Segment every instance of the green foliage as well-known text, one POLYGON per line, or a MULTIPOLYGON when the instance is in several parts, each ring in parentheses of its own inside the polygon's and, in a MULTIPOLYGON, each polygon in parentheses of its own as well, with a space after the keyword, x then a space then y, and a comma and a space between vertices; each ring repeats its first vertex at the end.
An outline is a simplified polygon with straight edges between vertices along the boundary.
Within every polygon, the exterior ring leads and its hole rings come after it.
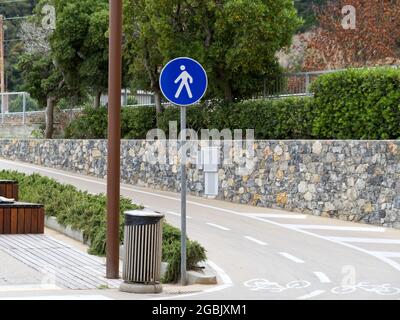
MULTIPOLYGON (((255 129, 255 139, 400 139, 400 69, 379 68, 381 69, 351 70, 321 76, 313 84, 313 89, 316 97, 293 98, 226 103, 218 100, 187 108, 187 126, 200 134, 201 129, 243 129, 255 129)), ((156 126, 154 119, 155 115, 154 108, 144 107, 142 108, 124 108, 122 115, 122 137, 129 139, 146 139, 146 132, 152 129, 156 126)), ((89 108, 85 117, 74 120, 67 130, 67 138, 105 138, 107 122, 105 109, 98 111, 89 108), (90 115, 101 113, 101 121, 90 115)), ((170 121, 176 121, 179 125, 180 116, 179 107, 167 107, 163 113, 157 115, 158 127, 168 135, 170 121)))
MULTIPOLYGON (((255 139, 302 139, 311 138, 312 123, 311 112, 313 108, 313 100, 310 98, 290 98, 286 99, 262 101, 251 101, 231 104, 220 102, 215 102, 210 106, 202 105, 189 108, 187 114, 187 118, 188 126, 199 133, 201 129, 242 129, 244 134, 247 129, 255 129, 255 139)), ((162 130, 168 132, 169 121, 179 121, 179 108, 167 108, 159 118, 159 125, 162 130)))
MULTIPOLYGON (((22 112, 23 110, 23 99, 22 95, 17 95, 19 96, 11 96, 10 98, 9 107, 9 111, 12 112, 22 112)), ((40 110, 38 103, 28 95, 26 97, 26 111, 36 111, 40 110)))
POLYGON ((400 139, 400 70, 391 68, 378 68, 376 69, 350 69, 345 71, 325 75, 318 78, 312 85, 312 89, 315 94, 315 118, 313 132, 314 136, 330 139, 400 139))
POLYGON ((94 108, 86 106, 81 115, 73 120, 65 129, 65 135, 64 133, 66 139, 105 139, 107 136, 107 126, 108 122, 107 115, 107 108, 94 108))
MULTIPOLYGON (((299 32, 304 32, 309 30, 309 29, 317 24, 315 10, 315 8, 319 8, 326 4, 327 0, 295 0, 294 3, 299 15, 303 18, 304 22, 304 24, 299 28, 299 32)), ((335 2, 337 0, 331 0, 331 2, 335 2)))
POLYGON ((87 89, 94 93, 105 91, 107 87, 108 75, 108 0, 53 0, 57 13, 56 28, 50 39, 52 53, 69 86, 70 86, 81 92, 87 89))
POLYGON ((148 131, 156 127, 156 113, 154 108, 148 107, 128 107, 122 109, 121 124, 121 134, 124 139, 140 139, 145 138, 148 131))
MULTIPOLYGON (((106 247, 106 195, 94 195, 80 191, 72 185, 67 185, 59 183, 53 179, 41 176, 37 174, 27 175, 21 173, 4 170, 0 172, 0 179, 18 181, 20 200, 27 202, 44 204, 46 215, 56 217, 58 222, 65 226, 70 226, 74 229, 80 230, 84 233, 84 238, 90 242, 90 246, 89 253, 97 255, 104 255, 106 247)), ((180 271, 180 253, 178 254, 180 246, 180 231, 164 222, 163 227, 163 251, 162 253, 163 261, 169 262, 169 267, 163 280, 167 282, 172 282, 177 281, 180 271)), ((194 269, 197 263, 206 259, 205 249, 196 242, 188 240, 188 247, 187 251, 188 263, 188 269, 194 269)), ((121 197, 120 204, 120 241, 123 242, 124 220, 124 212, 130 210, 135 210, 140 208, 134 204, 129 199, 121 197)))
MULTIPOLYGON (((179 278, 181 267, 180 269, 181 257, 181 248, 180 241, 181 235, 179 230, 164 223, 163 234, 163 255, 162 260, 169 263, 169 267, 164 277, 163 282, 170 282, 174 281, 179 278)), ((198 242, 187 239, 187 267, 190 271, 196 268, 197 263, 206 260, 206 253, 204 249, 198 242)))
MULTIPOLYGON (((106 108, 93 108, 87 106, 82 113, 82 115, 73 120, 66 128, 64 137, 67 139, 103 139, 107 138, 108 113, 106 108)), ((155 109, 150 107, 128 107, 122 109, 121 120, 121 136, 125 139, 141 139, 145 138, 148 131, 156 127, 155 118, 156 120, 155 109)))
POLYGON ((66 93, 64 85, 62 87, 63 81, 61 72, 56 68, 50 55, 43 55, 39 53, 33 53, 31 54, 24 54, 19 58, 18 68, 24 79, 23 90, 29 92, 32 97, 38 101, 40 105, 45 106, 47 102, 47 97, 59 97, 66 93))
POLYGON ((234 99, 247 97, 254 92, 254 84, 262 83, 261 79, 278 71, 275 53, 282 48, 289 45, 293 34, 301 22, 297 16, 292 0, 225 0, 221 1, 209 0, 194 1, 174 0, 161 1, 125 0, 125 9, 126 55, 130 57, 130 71, 133 76, 147 77, 147 83, 151 89, 156 90, 159 72, 163 64, 172 58, 180 56, 190 56, 200 61, 206 68, 210 79, 209 94, 213 98, 222 97, 229 101, 234 99))
MULTIPOLYGON (((18 32, 19 32, 22 20, 21 19, 5 20, 5 39, 13 41, 5 41, 4 44, 5 55, 6 57, 5 72, 7 79, 7 91, 11 92, 16 91, 20 91, 21 85, 23 84, 24 80, 20 72, 17 67, 18 61, 18 57, 23 53, 22 49, 23 45, 22 41, 14 40, 19 38, 18 32)), ((7 18, 27 16, 32 14, 36 1, 34 0, 27 0, 25 1, 3 1, 0 5, 0 14, 7 18)))

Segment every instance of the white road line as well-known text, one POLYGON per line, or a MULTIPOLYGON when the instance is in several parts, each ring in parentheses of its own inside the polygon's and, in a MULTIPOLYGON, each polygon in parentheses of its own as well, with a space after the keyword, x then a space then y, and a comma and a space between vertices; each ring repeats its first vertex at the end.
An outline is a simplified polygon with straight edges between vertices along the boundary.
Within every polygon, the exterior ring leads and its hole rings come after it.
POLYGON ((230 231, 230 229, 216 224, 210 223, 206 223, 206 224, 215 228, 216 228, 226 231, 230 231))
MULTIPOLYGON (((181 217, 181 214, 176 212, 170 211, 168 211, 165 213, 179 217, 181 217)), ((193 217, 189 216, 185 216, 188 218, 186 219, 190 219, 193 217)))
POLYGON ((253 213, 249 213, 251 214, 246 214, 251 217, 268 218, 291 219, 306 219, 307 217, 306 215, 296 214, 273 214, 253 213))
POLYGON ((321 283, 331 283, 331 281, 328 277, 327 275, 322 272, 314 272, 314 273, 321 283))
POLYGON ((288 253, 284 252, 280 252, 279 254, 288 259, 296 263, 305 263, 304 261, 299 258, 296 257, 288 253))
POLYGON ((366 232, 385 232, 385 228, 379 227, 353 227, 341 226, 319 225, 311 225, 289 224, 285 224, 286 227, 295 229, 299 229, 320 230, 324 230, 345 231, 366 232))
POLYGON ((299 300, 303 300, 313 298, 322 294, 326 291, 324 290, 318 290, 311 292, 312 293, 296 298, 299 300))
POLYGON ((256 243, 263 246, 267 246, 267 243, 264 242, 254 238, 250 236, 246 236, 243 238, 246 238, 248 240, 256 243))
POLYGON ((386 252, 376 251, 372 251, 373 254, 379 256, 383 256, 389 258, 400 258, 400 252, 386 252))
POLYGON ((332 240, 338 242, 343 242, 362 243, 382 244, 400 244, 400 240, 390 239, 369 238, 347 237, 326 237, 326 239, 332 240))

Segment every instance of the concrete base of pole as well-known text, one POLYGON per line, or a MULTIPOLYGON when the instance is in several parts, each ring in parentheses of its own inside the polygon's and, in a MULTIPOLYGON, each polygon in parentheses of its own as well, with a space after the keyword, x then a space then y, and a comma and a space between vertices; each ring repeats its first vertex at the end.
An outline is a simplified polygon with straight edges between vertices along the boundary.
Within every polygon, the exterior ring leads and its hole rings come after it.
POLYGON ((160 284, 147 285, 138 283, 134 283, 124 282, 120 285, 119 291, 127 293, 144 294, 157 294, 162 293, 162 285, 160 284))

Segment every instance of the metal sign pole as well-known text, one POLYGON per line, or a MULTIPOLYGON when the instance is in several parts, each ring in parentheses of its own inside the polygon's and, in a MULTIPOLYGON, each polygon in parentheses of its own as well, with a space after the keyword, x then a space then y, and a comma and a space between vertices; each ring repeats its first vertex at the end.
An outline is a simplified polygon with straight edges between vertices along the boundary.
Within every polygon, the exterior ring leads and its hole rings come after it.
POLYGON ((185 147, 186 141, 186 107, 195 104, 201 100, 207 90, 208 80, 207 73, 200 63, 191 58, 185 57, 181 57, 171 60, 166 64, 161 72, 159 82, 161 91, 166 99, 175 105, 180 106, 181 118, 181 209, 181 283, 184 287, 187 282, 187 273, 186 238, 187 234, 186 230, 187 186, 186 159, 187 156, 185 147))
POLYGON ((187 266, 186 257, 186 204, 187 184, 186 173, 186 154, 185 150, 186 134, 186 107, 180 107, 181 111, 181 283, 184 287, 186 284, 186 270, 187 266))

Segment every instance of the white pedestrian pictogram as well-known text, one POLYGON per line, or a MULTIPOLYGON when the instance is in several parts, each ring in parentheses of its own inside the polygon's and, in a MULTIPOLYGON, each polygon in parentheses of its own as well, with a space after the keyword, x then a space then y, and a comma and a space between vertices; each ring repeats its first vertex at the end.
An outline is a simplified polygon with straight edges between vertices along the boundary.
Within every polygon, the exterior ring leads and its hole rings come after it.
POLYGON ((192 84, 193 84, 193 79, 190 75, 186 70, 186 68, 183 64, 180 68, 182 71, 182 72, 179 77, 175 80, 175 84, 178 84, 180 80, 181 81, 180 85, 175 95, 175 98, 179 98, 183 89, 183 87, 185 87, 189 98, 193 98, 189 83, 192 84))

